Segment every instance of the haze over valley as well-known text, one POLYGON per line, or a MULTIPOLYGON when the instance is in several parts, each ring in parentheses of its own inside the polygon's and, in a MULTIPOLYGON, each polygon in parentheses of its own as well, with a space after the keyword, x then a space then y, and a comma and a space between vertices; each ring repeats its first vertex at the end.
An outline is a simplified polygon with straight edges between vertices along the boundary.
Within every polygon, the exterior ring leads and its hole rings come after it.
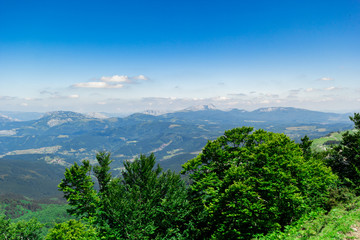
MULTIPOLYGON (((347 114, 326 113, 293 108, 276 107, 270 108, 263 108, 252 111, 236 109, 225 111, 217 110, 214 105, 193 107, 180 111, 163 114, 136 113, 126 117, 106 117, 106 113, 88 115, 66 111, 59 111, 36 115, 34 112, 30 114, 36 119, 24 121, 20 121, 21 115, 25 119, 29 117, 26 113, 12 112, 10 117, 3 112, 0 118, 0 161, 7 162, 25 161, 28 169, 28 164, 34 166, 38 163, 40 168, 47 167, 58 171, 84 159, 88 159, 95 164, 95 156, 100 151, 109 151, 113 160, 112 171, 119 175, 123 167, 123 161, 133 160, 141 154, 147 154, 154 153, 158 162, 166 169, 180 171, 182 164, 198 155, 208 140, 212 140, 222 135, 225 130, 243 126, 249 126, 274 132, 285 133, 298 143, 306 134, 312 139, 322 137, 332 132, 347 130, 353 127, 347 114)), ((29 181, 37 181, 39 173, 37 171, 22 174, 29 181)), ((2 181, 10 180, 12 176, 3 167, 2 181)), ((55 187, 51 193, 56 193, 55 187)))

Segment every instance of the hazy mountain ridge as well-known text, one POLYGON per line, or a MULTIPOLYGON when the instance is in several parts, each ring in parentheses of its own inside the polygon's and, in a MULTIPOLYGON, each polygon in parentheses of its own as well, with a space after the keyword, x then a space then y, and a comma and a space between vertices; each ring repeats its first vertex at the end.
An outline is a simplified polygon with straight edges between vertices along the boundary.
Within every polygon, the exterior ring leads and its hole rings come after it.
POLYGON ((14 119, 6 115, 0 114, 0 123, 4 123, 8 122, 19 121, 16 119, 14 119))
POLYGON ((35 112, 28 112, 10 111, 0 111, 0 114, 8 117, 14 120, 15 119, 19 121, 27 121, 37 119, 38 119, 45 113, 35 112))
POLYGON ((122 160, 132 160, 141 153, 148 154, 156 150, 157 159, 166 167, 179 169, 181 164, 193 157, 203 148, 207 141, 215 138, 222 134, 224 130, 242 126, 251 126, 275 132, 284 132, 297 141, 307 133, 311 138, 320 137, 332 132, 351 128, 352 125, 347 115, 319 112, 293 108, 271 108, 248 111, 237 109, 226 111, 219 110, 212 106, 205 106, 193 110, 181 111, 154 116, 144 113, 138 113, 122 118, 96 118, 79 113, 67 111, 57 111, 44 114, 40 119, 20 122, 2 122, 0 130, 0 156, 4 158, 25 155, 30 158, 35 155, 46 162, 65 165, 85 158, 94 159, 96 152, 103 150, 111 151, 115 160, 113 166, 117 168, 122 167, 122 160))
POLYGON ((67 113, 71 115, 81 115, 90 118, 104 119, 113 117, 118 118, 124 118, 136 114, 143 114, 157 116, 187 112, 207 111, 216 110, 224 112, 239 112, 250 115, 254 115, 262 113, 276 113, 287 112, 292 111, 292 113, 298 112, 307 113, 313 113, 319 115, 335 116, 335 120, 348 120, 347 115, 348 117, 349 113, 343 114, 331 113, 315 111, 297 108, 289 107, 276 107, 260 108, 252 111, 248 111, 243 109, 236 109, 238 108, 224 110, 216 108, 216 106, 212 104, 207 105, 198 105, 189 107, 182 110, 174 111, 162 111, 150 109, 144 111, 140 113, 127 114, 117 113, 94 112, 86 113, 78 113, 70 111, 56 111, 43 113, 39 112, 28 112, 6 111, 0 111, 0 119, 6 119, 10 121, 26 121, 37 120, 45 116, 54 115, 63 115, 67 113))
POLYGON ((59 111, 43 114, 41 118, 29 121, 8 121, 0 123, 0 162, 5 168, 0 173, 0 182, 5 183, 10 187, 0 188, 1 192, 10 192, 15 189, 19 192, 25 191, 21 184, 28 185, 34 195, 51 195, 56 194, 56 185, 61 177, 64 167, 83 159, 94 160, 97 152, 103 150, 110 151, 114 160, 112 166, 115 174, 121 169, 123 160, 131 160, 143 153, 147 154, 154 152, 157 159, 165 169, 180 170, 183 163, 195 157, 209 140, 215 139, 228 129, 244 126, 251 126, 275 132, 284 132, 297 141, 306 134, 312 138, 324 136, 331 132, 349 129, 353 126, 346 115, 316 112, 302 109, 284 108, 259 109, 251 112, 238 109, 234 109, 226 111, 203 107, 204 110, 172 112, 160 115, 150 115, 146 113, 138 113, 122 118, 111 117, 107 118, 97 118, 80 113, 65 111, 59 111), (41 181, 47 181, 52 184, 53 190, 46 192, 37 187, 41 181), (53 178, 50 176, 56 176, 55 180, 46 180, 53 178), (15 166, 15 162, 22 164, 15 166), (12 175, 16 176, 12 180, 12 175))

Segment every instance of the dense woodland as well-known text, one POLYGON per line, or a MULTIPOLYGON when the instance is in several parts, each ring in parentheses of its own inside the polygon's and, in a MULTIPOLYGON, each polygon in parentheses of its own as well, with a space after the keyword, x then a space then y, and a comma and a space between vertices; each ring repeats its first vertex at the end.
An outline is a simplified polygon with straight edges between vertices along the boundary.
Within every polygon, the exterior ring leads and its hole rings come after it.
POLYGON ((86 160, 67 168, 59 187, 68 203, 67 212, 71 218, 59 219, 47 228, 35 218, 29 220, 15 221, 8 218, 18 216, 23 211, 36 211, 42 204, 34 202, 29 203, 24 199, 5 203, 6 210, 12 212, 0 218, 0 239, 290 239, 294 238, 309 239, 312 232, 302 233, 299 229, 306 229, 306 223, 313 221, 312 227, 333 214, 333 210, 343 206, 353 209, 358 207, 356 200, 360 192, 360 115, 356 113, 351 118, 357 130, 344 133, 340 142, 321 152, 311 151, 311 141, 307 136, 303 137, 300 143, 296 143, 284 134, 270 132, 263 130, 255 130, 251 127, 236 128, 226 131, 223 136, 207 143, 200 154, 183 165, 179 174, 169 170, 165 171, 156 163, 155 154, 143 155, 133 161, 126 161, 121 176, 113 177, 110 168, 112 162, 110 152, 99 152, 96 157, 98 164, 93 166, 86 160), (294 233, 303 235, 294 237, 294 233))

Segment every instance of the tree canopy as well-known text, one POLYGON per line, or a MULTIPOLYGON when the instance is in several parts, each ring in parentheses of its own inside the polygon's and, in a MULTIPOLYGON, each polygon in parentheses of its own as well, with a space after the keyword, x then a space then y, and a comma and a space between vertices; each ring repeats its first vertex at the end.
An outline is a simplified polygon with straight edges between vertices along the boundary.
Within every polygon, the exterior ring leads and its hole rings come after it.
POLYGON ((97 224, 101 236, 107 239, 162 239, 166 238, 183 239, 188 239, 189 235, 187 230, 191 224, 188 220, 189 218, 189 202, 187 198, 187 191, 185 187, 185 183, 181 180, 180 175, 170 171, 163 172, 159 165, 155 166, 155 157, 152 153, 148 156, 142 155, 133 161, 128 161, 124 163, 124 170, 121 178, 112 178, 109 170, 110 158, 110 154, 101 152, 97 156, 99 165, 94 167, 93 171, 99 183, 100 188, 98 192, 94 189, 94 183, 89 175, 91 168, 88 161, 83 161, 81 167, 76 164, 65 171, 65 177, 58 187, 64 192, 64 196, 72 207, 69 212, 74 215, 80 216, 84 219, 97 224))
POLYGON ((41 229, 43 226, 43 224, 39 223, 36 219, 32 219, 28 221, 25 221, 13 222, 9 219, 6 219, 5 216, 0 216, 0 240, 20 240, 24 239, 33 240, 38 240, 42 239, 41 234, 41 229))
POLYGON ((273 133, 262 130, 253 131, 252 127, 243 127, 225 131, 224 135, 213 141, 209 141, 200 155, 183 165, 183 173, 188 174, 192 182, 191 187, 193 202, 199 202, 196 206, 205 212, 205 217, 197 222, 197 227, 201 229, 202 233, 210 238, 223 239, 247 239, 258 233, 264 233, 281 228, 298 218, 305 212, 317 207, 323 207, 326 203, 329 188, 334 184, 336 178, 329 168, 322 163, 311 158, 304 158, 302 148, 283 134, 273 133))
POLYGON ((356 193, 360 195, 360 114, 355 112, 353 117, 350 116, 350 120, 353 121, 355 128, 353 132, 347 131, 342 134, 342 138, 339 144, 333 146, 328 162, 332 169, 340 178, 343 182, 345 186, 355 189, 356 193))

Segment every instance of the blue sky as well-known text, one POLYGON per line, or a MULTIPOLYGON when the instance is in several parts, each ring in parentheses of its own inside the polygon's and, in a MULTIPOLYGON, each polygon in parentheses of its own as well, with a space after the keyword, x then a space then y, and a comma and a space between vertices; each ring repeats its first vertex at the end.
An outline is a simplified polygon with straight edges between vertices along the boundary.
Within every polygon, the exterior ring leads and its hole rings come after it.
POLYGON ((284 106, 336 112, 360 111, 360 0, 303 1, 225 1, 139 1, 69 1, 10 1, 0 0, 0 110, 31 111, 41 111, 68 110, 84 112, 110 112, 129 113, 149 109, 165 111, 182 109, 193 105, 212 104, 221 109, 237 108, 251 110, 262 107, 284 106))

